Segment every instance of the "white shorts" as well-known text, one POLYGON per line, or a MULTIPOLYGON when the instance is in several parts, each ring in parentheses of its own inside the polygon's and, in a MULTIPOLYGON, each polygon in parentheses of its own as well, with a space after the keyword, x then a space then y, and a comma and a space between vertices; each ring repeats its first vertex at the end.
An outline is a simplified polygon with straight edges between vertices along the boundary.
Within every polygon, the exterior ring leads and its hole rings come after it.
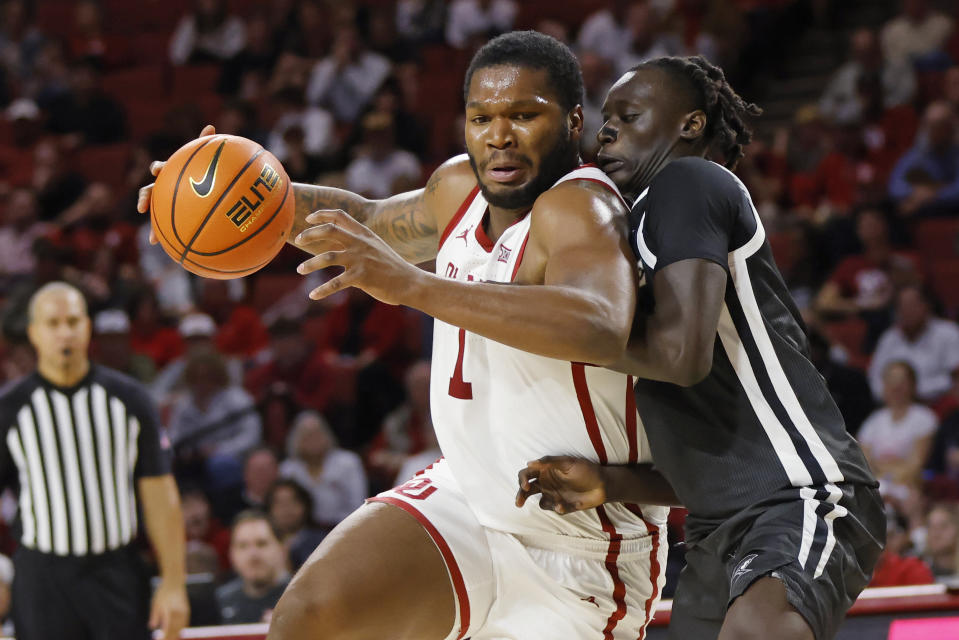
POLYGON ((421 522, 443 556, 456 597, 456 619, 447 640, 581 640, 642 640, 664 584, 667 545, 659 542, 663 533, 630 540, 590 540, 550 534, 532 536, 511 534, 483 527, 477 520, 444 461, 440 460, 410 481, 370 499, 400 507, 421 522))

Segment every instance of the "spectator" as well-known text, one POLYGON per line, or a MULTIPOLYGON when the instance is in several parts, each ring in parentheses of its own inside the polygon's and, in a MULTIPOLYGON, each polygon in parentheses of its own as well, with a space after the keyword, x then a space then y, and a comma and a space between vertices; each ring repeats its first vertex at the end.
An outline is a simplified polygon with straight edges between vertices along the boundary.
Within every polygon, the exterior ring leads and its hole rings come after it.
POLYGON ((959 204, 959 144, 956 140, 956 114, 947 102, 937 101, 927 107, 922 120, 922 133, 918 141, 897 163, 890 178, 889 193, 898 202, 902 213, 909 214, 928 213, 942 212, 950 215, 959 204))
POLYGON ((199 279, 198 308, 212 318, 218 327, 215 340, 218 350, 225 355, 241 357, 252 357, 267 346, 269 337, 257 311, 253 307, 237 300, 242 296, 243 282, 235 281, 199 279))
POLYGON ((267 495, 266 510, 288 554, 292 570, 296 571, 306 560, 327 534, 312 523, 313 503, 309 492, 293 479, 281 479, 274 484, 267 495))
POLYGON ((445 32, 447 44, 458 49, 473 49, 476 45, 505 32, 512 30, 518 9, 517 3, 513 0, 453 0, 450 5, 445 32))
POLYGON ((931 53, 941 52, 952 30, 953 21, 945 15, 930 9, 928 0, 902 0, 902 13, 885 24, 881 32, 881 44, 884 55, 887 59, 911 61, 931 53))
POLYGON ((443 38, 446 19, 446 8, 444 0, 398 0, 396 7, 396 24, 398 33, 405 41, 414 46, 422 44, 440 42, 443 38))
POLYGON ((183 339, 177 329, 167 325, 160 312, 154 291, 148 286, 141 289, 130 305, 132 319, 131 336, 131 346, 135 352, 150 358, 155 368, 161 369, 183 353, 185 347, 183 339))
MULTIPOLYGON (((954 493, 959 494, 959 406, 949 402, 954 408, 943 416, 933 447, 928 466, 929 469, 940 475, 941 479, 951 486, 954 493)), ((952 372, 953 386, 950 398, 954 398, 959 390, 959 367, 952 372)))
POLYGON ((108 367, 122 372, 144 383, 148 382, 155 376, 155 367, 150 359, 133 351, 130 332, 130 321, 125 311, 118 309, 107 309, 95 314, 93 325, 93 360, 108 367))
POLYGON ((14 575, 14 565, 10 558, 5 555, 0 555, 0 631, 3 635, 12 637, 14 632, 11 617, 12 586, 14 575))
MULTIPOLYGON (((266 361, 246 374, 245 387, 260 402, 279 386, 291 392, 293 401, 299 405, 322 411, 331 400, 330 394, 333 389, 330 370, 321 356, 305 338, 298 322, 285 318, 280 318, 269 327, 270 342, 265 354, 266 361)), ((286 430, 281 434, 267 433, 270 442, 285 442, 287 435, 286 430)))
POLYGON ((45 42, 45 38, 40 30, 33 24, 32 5, 25 0, 5 0, 0 10, 0 64, 13 79, 19 80, 29 78, 40 50, 45 42))
POLYGON ((306 92, 307 101, 311 104, 329 108, 337 119, 346 122, 353 122, 369 103, 379 87, 389 75, 391 67, 390 61, 382 55, 366 50, 354 26, 347 26, 337 32, 329 55, 316 63, 312 70, 306 92))
POLYGON ((175 65, 200 62, 229 60, 238 54, 244 47, 246 40, 245 27, 243 22, 239 17, 229 14, 227 0, 194 0, 194 11, 181 18, 171 39, 169 49, 170 60, 175 65))
POLYGON ((939 503, 931 508, 928 514, 927 521, 926 557, 934 575, 937 579, 954 577, 959 573, 959 505, 952 503, 939 503))
POLYGON ((861 28, 854 31, 850 39, 850 58, 834 72, 819 102, 820 111, 828 118, 836 122, 854 122, 860 120, 862 107, 858 93, 858 83, 861 77, 868 74, 876 75, 880 78, 882 102, 882 106, 886 108, 909 103, 916 91, 916 79, 911 64, 906 60, 888 60, 884 58, 875 32, 868 28, 861 28))
POLYGON ((893 294, 897 287, 918 283, 920 279, 918 262, 912 254, 893 250, 889 237, 888 221, 882 211, 875 208, 863 208, 856 217, 856 231, 863 250, 860 254, 846 257, 840 262, 818 294, 815 305, 819 312, 838 316, 860 315, 869 326, 866 351, 871 351, 871 347, 890 323, 890 308, 893 302, 893 294))
POLYGON ((95 63, 84 60, 73 65, 70 76, 71 82, 71 91, 57 99, 50 105, 47 129, 53 133, 68 136, 70 146, 111 144, 126 137, 126 114, 122 104, 100 89, 100 73, 95 63))
POLYGON ((0 227, 0 279, 3 283, 3 289, 8 290, 11 280, 24 277, 34 269, 35 263, 32 248, 34 241, 45 233, 46 226, 38 222, 38 208, 36 196, 30 188, 20 187, 12 191, 7 202, 3 223, 0 227))
POLYGON ((312 182, 321 171, 321 165, 317 164, 320 159, 336 151, 335 123, 331 113, 319 107, 305 105, 301 91, 290 87, 273 96, 279 115, 268 136, 267 147, 284 165, 293 180, 297 180, 290 171, 291 160, 296 165, 302 162, 313 163, 312 171, 301 171, 303 181, 312 182))
POLYGON ((221 490, 242 484, 241 460, 246 453, 260 442, 261 422, 252 398, 244 389, 230 384, 224 359, 217 353, 210 350, 188 354, 184 374, 186 393, 178 399, 171 409, 169 431, 181 469, 186 469, 213 490, 221 490))
POLYGON ((886 543, 869 584, 870 587, 882 587, 929 584, 934 583, 934 576, 928 566, 919 558, 906 555, 911 543, 907 518, 894 510, 887 511, 887 528, 886 543))
POLYGON ((410 152, 397 147, 395 141, 395 124, 391 113, 373 112, 364 117, 362 123, 362 143, 361 150, 357 157, 346 169, 347 184, 350 190, 370 198, 382 199, 401 192, 411 190, 420 184, 422 177, 422 168, 416 156, 410 152))
POLYGON ((951 372, 959 367, 959 326, 954 322, 932 316, 930 299, 919 286, 905 286, 896 294, 896 324, 883 333, 871 362, 869 372, 873 392, 878 398, 882 393, 882 377, 886 366, 892 361, 905 361, 911 365, 917 376, 917 395, 921 400, 932 403, 951 388, 951 372))
POLYGON ((647 0, 638 2, 633 2, 627 11, 626 22, 630 37, 627 52, 613 61, 617 68, 617 75, 624 74, 635 66, 649 59, 665 56, 678 55, 682 53, 682 45, 679 39, 673 34, 661 29, 661 19, 652 3, 647 0))
MULTIPOLYGON (((230 532, 213 515, 211 505, 205 493, 197 488, 183 490, 181 498, 186 535, 187 545, 193 544, 195 549, 206 547, 213 550, 218 562, 219 569, 213 572, 226 571, 230 566, 229 556, 230 532)), ((202 555, 203 551, 197 554, 202 555)))
POLYGON ((895 360, 886 365, 882 373, 884 407, 871 415, 863 424, 858 435, 858 439, 873 471, 880 482, 880 491, 884 494, 903 500, 920 487, 920 474, 931 450, 933 440, 938 424, 935 413, 915 401, 915 373, 910 364, 895 360))
POLYGON ((105 34, 103 12, 100 3, 93 0, 82 0, 75 5, 74 22, 74 28, 69 39, 69 47, 72 58, 77 59, 85 59, 96 63, 99 68, 110 68, 121 66, 129 58, 129 52, 126 47, 126 40, 121 38, 112 38, 105 34))
POLYGON ((259 76, 254 82, 261 86, 265 85, 269 77, 276 58, 273 48, 268 12, 264 10, 259 10, 247 19, 244 46, 237 54, 231 57, 222 65, 218 85, 218 93, 235 96, 251 81, 249 76, 259 76))
POLYGON ((818 330, 810 330, 809 335, 811 361, 826 380, 828 389, 835 401, 842 415, 848 432, 855 436, 863 423, 873 410, 874 405, 867 377, 861 370, 845 365, 831 356, 829 343, 818 330))
POLYGON ((439 457, 430 411, 430 364, 426 361, 419 361, 410 366, 405 377, 406 402, 386 415, 380 432, 371 445, 368 454, 369 466, 379 484, 385 487, 404 481, 409 477, 400 479, 397 474, 409 459, 425 451, 431 459, 414 471, 418 471, 439 457))
POLYGON ((251 510, 240 513, 234 521, 231 534, 230 553, 231 565, 238 577, 217 589, 216 597, 224 624, 238 624, 268 622, 272 611, 290 579, 290 575, 278 535, 265 514, 251 510))
POLYGON ((633 2, 629 0, 612 0, 608 5, 587 17, 580 29, 576 44, 578 50, 582 52, 592 51, 604 58, 612 64, 617 64, 626 55, 629 50, 632 39, 632 35, 627 24, 627 12, 633 2))
POLYGON ((248 509, 265 509, 271 488, 277 480, 278 476, 279 463, 276 453, 268 447, 259 447, 249 452, 245 459, 243 475, 244 479, 244 488, 242 496, 243 502, 248 509))
POLYGON ((353 452, 338 448, 332 432, 321 414, 314 411, 304 411, 295 419, 288 443, 288 458, 280 466, 280 476, 297 481, 310 492, 313 499, 313 518, 321 526, 329 528, 333 527, 362 504, 367 495, 367 482, 360 457, 353 452))
POLYGON ((77 201, 86 192, 87 182, 82 175, 68 168, 56 143, 50 138, 38 143, 34 149, 33 158, 33 172, 31 184, 37 196, 41 221, 52 221, 77 201))
MULTIPOLYGON (((216 326, 212 318, 206 314, 194 313, 185 316, 179 323, 179 334, 184 344, 184 354, 172 361, 158 373, 151 386, 151 392, 158 403, 169 404, 175 399, 175 393, 182 391, 185 382, 184 375, 188 358, 194 354, 206 352, 218 353, 214 338, 216 331, 216 326)), ((234 358, 227 358, 226 365, 230 384, 241 384, 243 377, 243 364, 234 358)))
POLYGON ((945 73, 942 80, 942 97, 952 108, 953 112, 959 114, 959 64, 949 68, 945 73))

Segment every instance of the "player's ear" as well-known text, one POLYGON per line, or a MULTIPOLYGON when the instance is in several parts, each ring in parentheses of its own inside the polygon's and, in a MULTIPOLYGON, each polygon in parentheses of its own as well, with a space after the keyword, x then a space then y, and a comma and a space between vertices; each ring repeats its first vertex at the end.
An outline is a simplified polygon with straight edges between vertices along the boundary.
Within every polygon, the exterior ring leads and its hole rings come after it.
POLYGON ((681 138, 688 141, 693 141, 702 136, 705 130, 706 124, 706 114, 701 110, 697 110, 687 113, 683 120, 680 135, 681 138))
POLYGON ((584 117, 581 105, 577 105, 568 113, 568 125, 571 135, 575 135, 578 139, 582 134, 584 126, 584 117))

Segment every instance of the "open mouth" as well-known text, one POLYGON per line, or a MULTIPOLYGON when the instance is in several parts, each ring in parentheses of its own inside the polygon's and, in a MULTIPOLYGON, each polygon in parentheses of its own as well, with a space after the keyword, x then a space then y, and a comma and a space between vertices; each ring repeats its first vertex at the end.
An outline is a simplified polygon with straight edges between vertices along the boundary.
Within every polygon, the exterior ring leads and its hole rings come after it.
POLYGON ((522 167, 518 165, 507 165, 503 165, 491 166, 487 168, 486 173, 493 181, 501 183, 508 183, 513 182, 520 178, 524 171, 522 167))

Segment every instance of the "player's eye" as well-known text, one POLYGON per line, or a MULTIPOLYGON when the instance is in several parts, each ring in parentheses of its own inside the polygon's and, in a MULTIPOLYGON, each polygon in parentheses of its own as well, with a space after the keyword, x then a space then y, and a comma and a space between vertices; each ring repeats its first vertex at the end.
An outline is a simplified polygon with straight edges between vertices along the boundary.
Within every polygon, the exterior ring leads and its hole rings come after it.
POLYGON ((638 119, 641 114, 635 113, 624 114, 621 118, 623 122, 628 123, 632 122, 638 119))
POLYGON ((514 115, 514 118, 518 120, 530 120, 536 117, 539 114, 533 113, 525 112, 523 113, 518 113, 514 115))
POLYGON ((469 120, 474 124, 486 124, 490 119, 486 116, 474 116, 469 120))

